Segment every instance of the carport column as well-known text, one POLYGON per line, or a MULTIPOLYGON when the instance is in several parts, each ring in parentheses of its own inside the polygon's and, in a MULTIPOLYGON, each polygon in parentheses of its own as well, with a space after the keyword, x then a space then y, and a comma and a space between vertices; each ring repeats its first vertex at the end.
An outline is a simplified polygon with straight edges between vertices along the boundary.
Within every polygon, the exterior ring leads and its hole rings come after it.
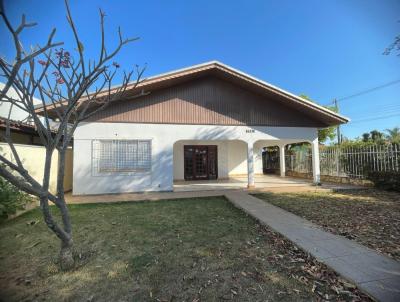
POLYGON ((317 138, 313 140, 311 145, 312 149, 312 160, 313 178, 314 184, 320 184, 320 168, 319 149, 319 145, 318 138, 317 138))
POLYGON ((279 153, 280 169, 280 175, 281 177, 285 177, 285 146, 283 145, 281 146, 279 146, 279 153))
POLYGON ((247 143, 248 147, 248 157, 247 161, 248 171, 248 183, 247 187, 249 188, 253 188, 255 187, 254 174, 254 157, 253 146, 253 142, 249 142, 247 143))

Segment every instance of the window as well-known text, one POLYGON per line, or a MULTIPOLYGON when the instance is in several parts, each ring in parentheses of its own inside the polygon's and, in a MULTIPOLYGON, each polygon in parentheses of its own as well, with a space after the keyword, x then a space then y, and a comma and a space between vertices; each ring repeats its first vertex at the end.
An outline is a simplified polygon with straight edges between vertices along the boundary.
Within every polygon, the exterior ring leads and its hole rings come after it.
POLYGON ((151 170, 151 140, 94 140, 92 143, 92 160, 93 174, 98 175, 106 174, 142 172, 147 172, 151 170))

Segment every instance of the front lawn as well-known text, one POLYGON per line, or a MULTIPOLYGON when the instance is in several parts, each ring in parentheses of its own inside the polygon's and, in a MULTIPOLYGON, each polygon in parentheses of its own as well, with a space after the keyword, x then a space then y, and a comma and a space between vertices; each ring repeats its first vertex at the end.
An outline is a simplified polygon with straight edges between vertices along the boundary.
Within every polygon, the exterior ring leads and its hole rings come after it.
POLYGON ((74 238, 77 251, 77 268, 69 272, 60 272, 56 261, 59 243, 43 223, 39 210, 35 210, 13 220, 0 225, 0 301, 214 301, 225 300, 248 301, 317 301, 323 299, 350 301, 368 300, 368 298, 343 279, 338 278, 336 274, 269 229, 261 226, 221 197, 191 199, 149 202, 75 205, 70 206, 74 230, 74 238))
POLYGON ((311 221, 321 226, 328 231, 349 238, 400 261, 400 194, 398 193, 370 189, 368 190, 344 191, 337 193, 283 193, 275 194, 271 193, 259 194, 255 196, 311 221))

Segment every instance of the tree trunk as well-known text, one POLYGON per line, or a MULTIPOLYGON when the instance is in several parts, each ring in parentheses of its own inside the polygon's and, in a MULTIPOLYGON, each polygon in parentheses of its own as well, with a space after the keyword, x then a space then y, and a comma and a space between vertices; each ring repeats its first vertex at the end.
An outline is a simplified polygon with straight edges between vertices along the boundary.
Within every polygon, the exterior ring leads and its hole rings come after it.
POLYGON ((71 239, 70 241, 66 242, 62 241, 60 253, 59 257, 60 265, 61 269, 65 271, 70 270, 74 267, 75 261, 74 263, 73 252, 73 243, 71 239))
POLYGON ((64 191, 65 158, 66 154, 66 148, 58 148, 59 154, 58 170, 57 181, 57 200, 58 198, 57 206, 61 213, 63 224, 64 231, 68 234, 69 240, 61 239, 62 241, 60 253, 60 266, 62 270, 69 270, 74 267, 73 248, 72 231, 70 218, 67 206, 66 205, 64 191))
MULTIPOLYGON (((56 235, 61 241, 61 247, 59 261, 60 259, 60 266, 62 270, 68 270, 74 267, 73 250, 73 245, 70 220, 67 207, 66 206, 63 191, 63 180, 64 164, 60 165, 61 169, 59 169, 58 178, 58 184, 57 188, 58 194, 61 189, 62 193, 57 196, 55 203, 58 209, 60 210, 64 228, 60 227, 54 220, 49 207, 49 195, 48 191, 49 187, 49 182, 51 163, 51 159, 54 149, 46 149, 46 157, 43 181, 43 194, 40 198, 40 204, 46 224, 56 235)), ((65 158, 65 153, 62 153, 61 163, 65 158)))

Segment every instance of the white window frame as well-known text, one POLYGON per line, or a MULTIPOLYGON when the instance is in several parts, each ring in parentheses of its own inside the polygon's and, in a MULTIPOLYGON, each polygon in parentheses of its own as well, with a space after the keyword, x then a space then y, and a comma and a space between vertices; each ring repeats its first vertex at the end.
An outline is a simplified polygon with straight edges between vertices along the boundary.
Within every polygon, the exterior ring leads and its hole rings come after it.
POLYGON ((131 175, 152 173, 152 139, 96 139, 92 140, 92 144, 91 148, 92 176, 119 175, 131 175), (125 143, 130 142, 136 145, 136 153, 133 153, 134 160, 130 163, 134 167, 126 169, 120 169, 117 167, 126 165, 126 157, 126 153, 121 153, 121 148, 135 148, 134 145, 130 146, 125 143), (101 144, 104 143, 110 143, 111 151, 108 155, 110 158, 110 169, 103 170, 100 168, 102 159, 102 157, 104 158, 103 150, 101 144), (148 143, 147 152, 144 156, 148 162, 144 167, 139 167, 139 155, 138 150, 140 143, 148 143))

